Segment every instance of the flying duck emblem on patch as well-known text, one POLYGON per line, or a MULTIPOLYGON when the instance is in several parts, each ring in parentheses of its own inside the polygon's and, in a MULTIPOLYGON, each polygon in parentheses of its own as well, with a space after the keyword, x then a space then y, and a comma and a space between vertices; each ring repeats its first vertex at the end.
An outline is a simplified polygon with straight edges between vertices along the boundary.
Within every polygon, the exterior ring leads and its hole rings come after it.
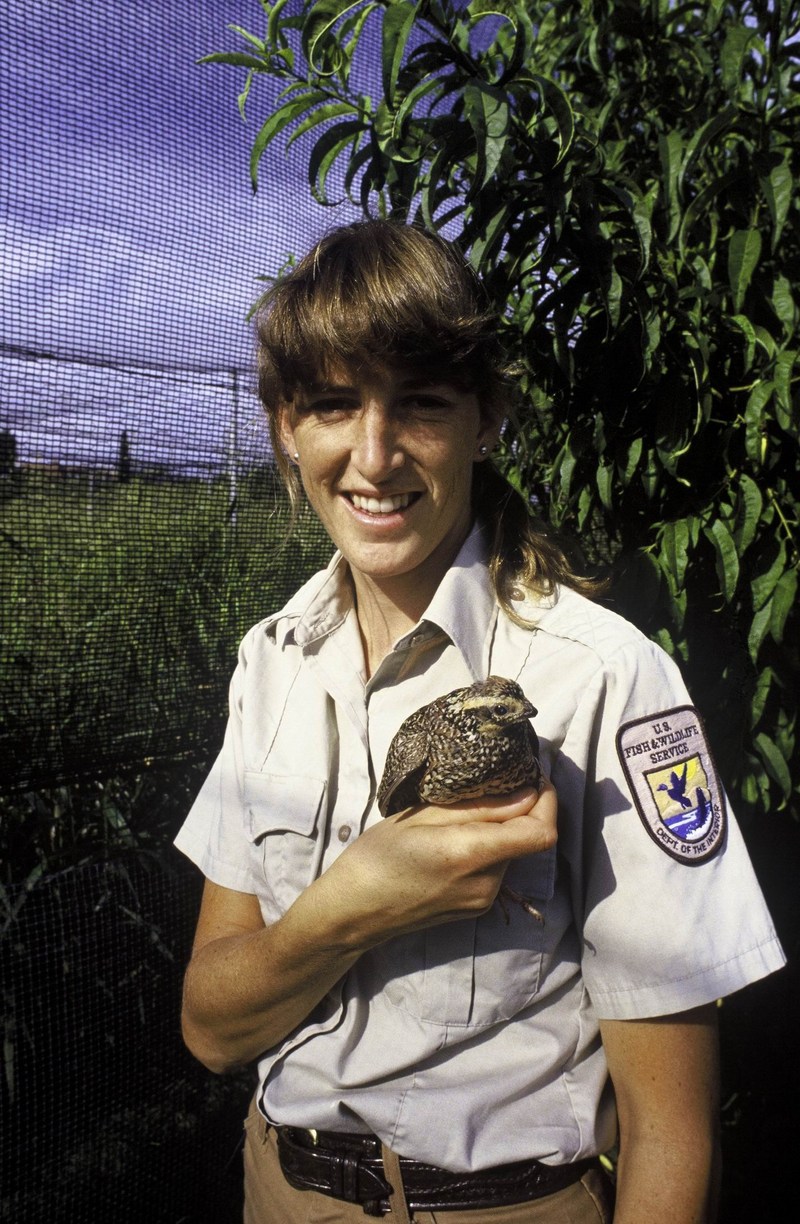
POLYGON ((689 864, 706 861, 719 851, 723 843, 726 821, 724 800, 699 714, 692 706, 683 706, 622 725, 617 736, 617 750, 639 814, 648 833, 665 852, 678 861, 689 864))

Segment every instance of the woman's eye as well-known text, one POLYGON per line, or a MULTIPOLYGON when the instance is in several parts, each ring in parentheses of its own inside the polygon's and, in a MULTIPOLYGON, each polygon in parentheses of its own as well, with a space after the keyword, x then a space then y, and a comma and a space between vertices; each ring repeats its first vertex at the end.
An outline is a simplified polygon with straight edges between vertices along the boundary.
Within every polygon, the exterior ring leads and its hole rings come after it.
POLYGON ((311 401, 304 406, 303 410, 308 413, 312 413, 322 415, 344 412, 351 410, 357 406, 354 401, 340 398, 325 398, 311 401))
POLYGON ((437 396, 415 395, 406 400, 404 405, 408 410, 415 411, 438 411, 445 410, 450 406, 448 401, 437 396))

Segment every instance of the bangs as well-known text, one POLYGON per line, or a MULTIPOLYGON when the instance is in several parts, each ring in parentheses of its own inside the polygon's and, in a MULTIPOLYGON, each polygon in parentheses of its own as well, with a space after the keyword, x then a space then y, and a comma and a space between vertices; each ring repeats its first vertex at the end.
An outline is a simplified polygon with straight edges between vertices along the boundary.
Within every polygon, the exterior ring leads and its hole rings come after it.
POLYGON ((410 364, 423 375, 433 374, 495 399, 503 376, 503 357, 497 336, 497 320, 488 307, 480 282, 455 247, 435 235, 389 221, 373 221, 340 228, 325 238, 284 278, 267 293, 256 311, 260 395, 269 414, 293 400, 298 391, 324 379, 337 365, 353 369, 381 364, 410 364))

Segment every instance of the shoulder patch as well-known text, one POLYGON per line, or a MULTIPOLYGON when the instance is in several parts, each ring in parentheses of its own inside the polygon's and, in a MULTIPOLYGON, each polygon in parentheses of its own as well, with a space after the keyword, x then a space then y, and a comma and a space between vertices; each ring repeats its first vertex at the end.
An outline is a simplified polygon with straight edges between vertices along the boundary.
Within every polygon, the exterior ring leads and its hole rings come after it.
POLYGON ((707 861, 721 849, 725 835, 726 819, 724 799, 699 714, 689 705, 657 713, 622 726, 617 735, 617 751, 640 817, 648 833, 665 852, 680 863, 692 864, 707 861))

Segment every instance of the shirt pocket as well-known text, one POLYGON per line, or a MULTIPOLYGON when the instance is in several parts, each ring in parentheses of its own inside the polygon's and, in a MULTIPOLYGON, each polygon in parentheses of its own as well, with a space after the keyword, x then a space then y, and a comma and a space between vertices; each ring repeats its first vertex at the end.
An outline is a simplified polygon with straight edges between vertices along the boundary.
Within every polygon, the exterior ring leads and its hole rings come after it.
POLYGON ((421 1021, 442 1026, 442 1046, 461 1039, 457 1035, 463 1029, 480 1031, 514 1016, 535 999, 540 987, 544 960, 552 948, 556 934, 548 929, 548 904, 555 892, 556 848, 511 863, 504 881, 529 901, 541 914, 544 922, 539 922, 516 901, 506 897, 498 898, 487 913, 476 919, 462 919, 394 940, 372 951, 379 963, 380 983, 391 1003, 421 1021))
POLYGON ((246 770, 244 777, 244 815, 245 833, 252 847, 263 877, 266 893, 262 898, 277 919, 318 874, 322 855, 321 816, 327 783, 325 779, 246 770))

